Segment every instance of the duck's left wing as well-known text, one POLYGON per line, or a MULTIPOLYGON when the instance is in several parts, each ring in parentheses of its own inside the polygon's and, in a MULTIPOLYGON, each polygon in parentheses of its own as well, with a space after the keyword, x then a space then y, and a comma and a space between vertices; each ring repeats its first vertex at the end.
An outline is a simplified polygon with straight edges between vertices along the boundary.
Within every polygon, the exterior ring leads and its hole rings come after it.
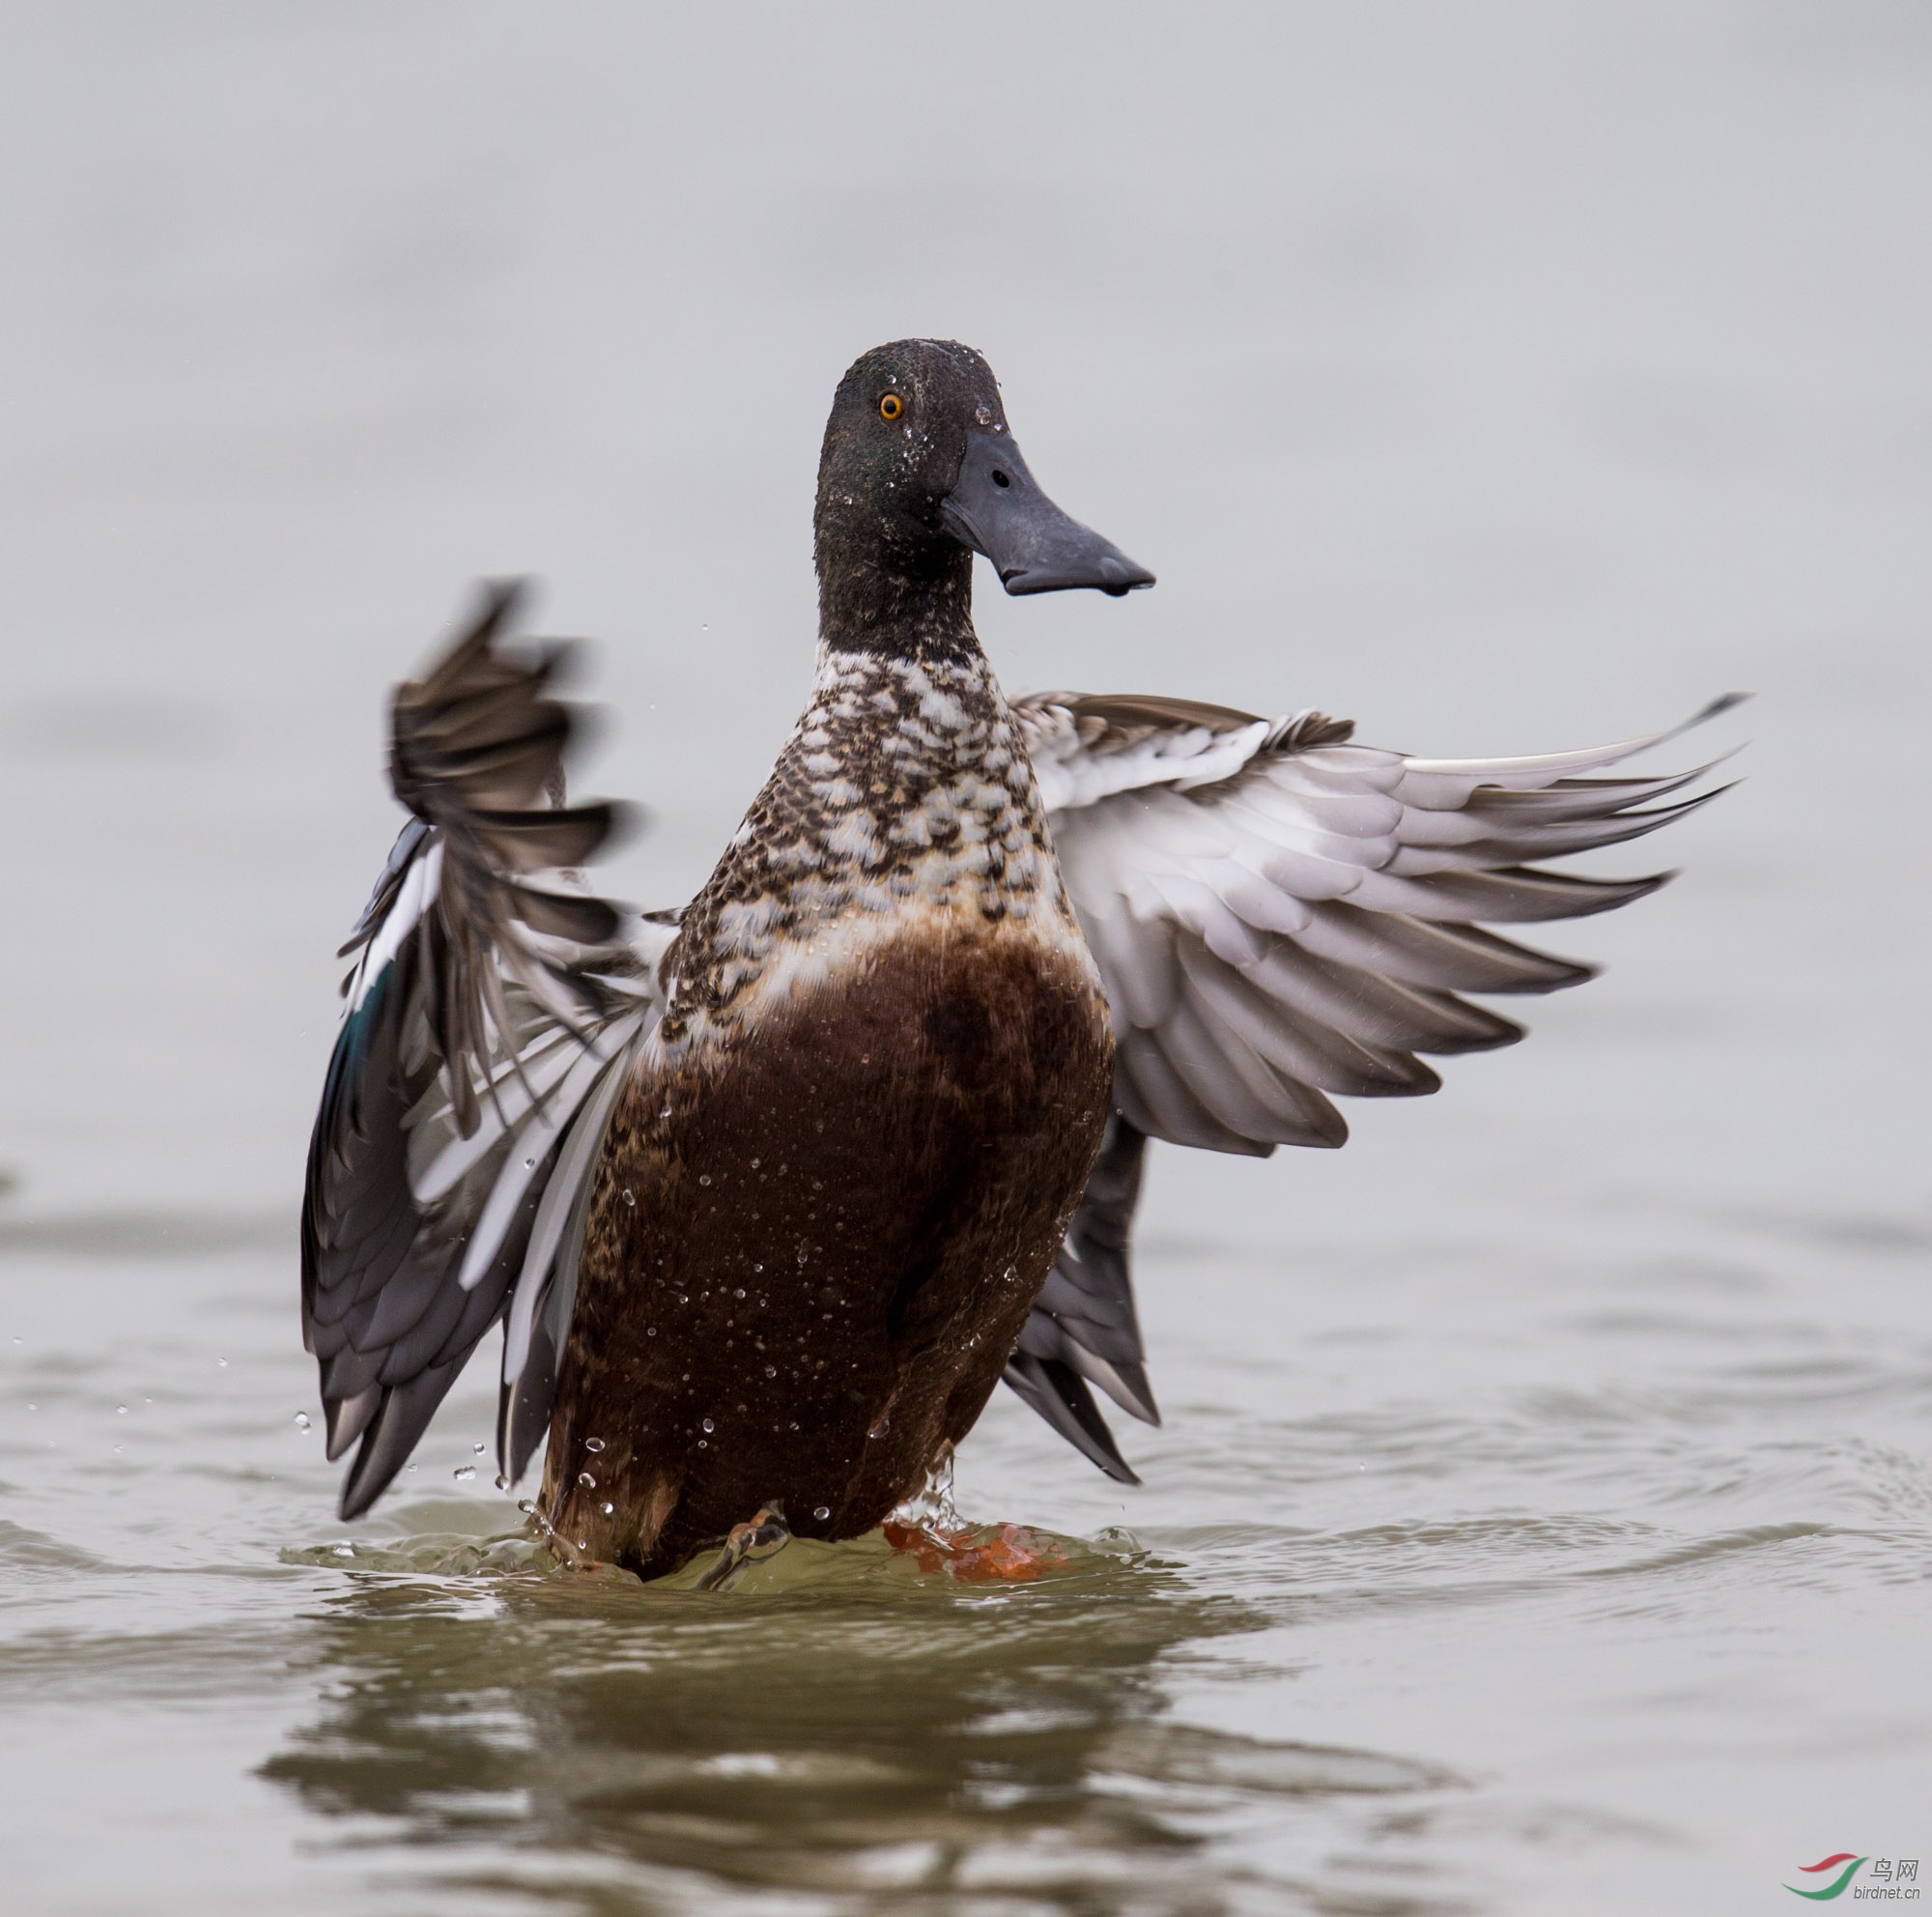
POLYGON ((1078 1209, 1004 1375, 1005 1382, 1084 1455, 1117 1482, 1140 1482, 1120 1451, 1092 1393, 1094 1384, 1137 1418, 1157 1425, 1160 1418, 1147 1373, 1131 1283, 1128 1242, 1140 1187, 1147 1136, 1116 1110, 1078 1209))
POLYGON ((598 1143, 637 1042, 661 1011, 655 963, 675 932, 665 925, 623 928, 615 908, 584 888, 576 872, 607 843, 619 819, 613 806, 563 804, 562 759, 574 713, 548 691, 563 649, 513 657, 498 644, 516 603, 515 587, 494 587, 469 629, 424 678, 398 688, 393 706, 391 783, 411 815, 343 955, 357 954, 312 1137, 301 1222, 303 1336, 319 1360, 330 1459, 361 1441, 341 1496, 345 1519, 364 1512, 399 1470, 485 1330, 508 1313, 497 1443, 503 1470, 514 1479, 547 1425, 598 1143))
MULTIPOLYGON (((1133 1138, 1134 1185, 1122 1187, 1106 1152, 1008 1380, 1104 1470, 1124 1473, 1087 1383, 1151 1422, 1124 1254, 1143 1135, 1213 1150, 1265 1156, 1281 1143, 1338 1147, 1348 1134, 1333 1096, 1418 1096, 1441 1082, 1422 1056, 1492 1048, 1520 1040, 1522 1028, 1460 995, 1547 992, 1587 980, 1593 970, 1500 936, 1486 926, 1581 916, 1615 907, 1655 890, 1669 874, 1608 881, 1547 871, 1540 862, 1644 836, 1717 795, 1672 799, 1709 768, 1660 777, 1604 777, 1605 770, 1685 729, 1576 752, 1486 760, 1430 759, 1350 744, 1352 726, 1311 711, 1277 720, 1175 699, 1044 693, 1013 701, 1051 820, 1063 878, 1104 980, 1115 1023, 1117 1139, 1133 1138), (1107 1293, 1100 1317, 1076 1308, 1084 1275, 1107 1293), (1105 1235, 1104 1258, 1081 1249, 1083 1230, 1105 1235), (1122 1326, 1131 1342, 1131 1370, 1119 1364, 1122 1326)), ((1736 702, 1727 697, 1697 715, 1694 725, 1736 702)))

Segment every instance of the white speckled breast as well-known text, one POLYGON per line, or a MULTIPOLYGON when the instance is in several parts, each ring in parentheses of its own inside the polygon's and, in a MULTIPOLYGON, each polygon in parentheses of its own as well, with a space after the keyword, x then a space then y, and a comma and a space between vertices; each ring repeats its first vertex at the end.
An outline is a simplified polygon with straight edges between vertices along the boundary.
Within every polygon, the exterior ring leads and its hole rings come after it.
POLYGON ((1071 957, 1099 984, 1062 884, 1033 766, 991 669, 978 653, 919 662, 821 646, 812 700, 711 877, 688 910, 670 958, 669 1004, 658 1040, 668 1064, 759 1019, 798 992, 863 962, 868 946, 904 935, 1018 937, 1071 957))

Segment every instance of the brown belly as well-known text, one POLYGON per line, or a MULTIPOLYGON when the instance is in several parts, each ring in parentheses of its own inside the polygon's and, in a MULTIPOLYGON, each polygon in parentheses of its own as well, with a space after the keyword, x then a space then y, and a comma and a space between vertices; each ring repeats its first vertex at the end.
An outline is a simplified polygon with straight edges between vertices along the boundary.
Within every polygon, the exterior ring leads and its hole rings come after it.
POLYGON ((943 943, 895 938, 699 1065, 636 1083, 619 1102, 593 1202, 573 1330, 562 1363, 542 1502, 566 1555, 657 1574, 775 1500, 798 1533, 834 1538, 866 1531, 919 1484, 945 1444, 962 1439, 989 1397, 1043 1281, 1098 1148, 1110 1097, 1112 1042, 1103 1000, 1087 966, 1009 928, 943 943))

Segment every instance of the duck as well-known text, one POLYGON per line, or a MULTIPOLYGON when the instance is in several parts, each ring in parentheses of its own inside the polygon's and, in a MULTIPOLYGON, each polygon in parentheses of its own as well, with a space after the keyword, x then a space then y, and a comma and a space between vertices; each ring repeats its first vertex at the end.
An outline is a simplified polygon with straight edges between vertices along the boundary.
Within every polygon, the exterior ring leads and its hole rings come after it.
POLYGON ((544 1446, 533 1522, 560 1559, 657 1578, 725 1537, 858 1537, 931 1484, 1003 1381, 1101 1472, 1138 1483, 1097 1401, 1159 1424, 1133 1297, 1129 1238, 1149 1142, 1257 1157, 1347 1139, 1336 1098, 1423 1096, 1441 1083, 1428 1058, 1510 1045, 1524 1030, 1479 1000, 1572 987, 1592 972, 1496 930, 1621 908, 1671 876, 1584 877, 1544 863, 1651 834, 1711 800, 1706 766, 1654 777, 1608 772, 1684 728, 1588 749, 1484 759, 1427 758, 1355 744, 1352 726, 1311 708, 1272 718, 1176 696, 1003 693, 972 624, 975 558, 988 559, 1007 594, 1149 589, 1155 575, 1053 502, 1022 458, 986 358, 959 342, 907 338, 864 353, 838 381, 822 443, 813 521, 819 615, 815 675, 803 712, 704 886, 682 908, 632 914, 598 894, 586 870, 628 825, 626 807, 571 800, 564 766, 584 711, 556 691, 570 647, 517 639, 523 587, 497 583, 434 664, 391 698, 389 781, 408 817, 341 956, 354 959, 310 1144, 300 1225, 303 1338, 318 1361, 329 1460, 354 1450, 338 1511, 361 1517, 395 1478, 485 1333, 503 1326, 497 1437, 499 1486, 516 1487, 544 1446))

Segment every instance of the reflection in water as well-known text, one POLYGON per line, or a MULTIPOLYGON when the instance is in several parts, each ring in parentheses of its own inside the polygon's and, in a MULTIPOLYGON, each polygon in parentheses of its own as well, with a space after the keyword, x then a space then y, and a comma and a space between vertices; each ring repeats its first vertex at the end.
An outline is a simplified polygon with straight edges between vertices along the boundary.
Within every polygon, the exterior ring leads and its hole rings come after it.
MULTIPOLYGON (((323 1716, 263 1768, 358 1843, 376 1815, 411 1848, 491 1840, 494 1860, 481 1874, 457 1862, 433 1874, 446 1885, 511 1890, 569 1907, 604 1909, 1192 1910, 1275 1909, 1288 1886, 1208 1865, 1200 1845, 1249 1805, 1281 1817, 1298 1797, 1424 1791, 1447 1781, 1421 1766, 1367 1754, 1260 1741, 1165 1722, 1160 1665, 1182 1645, 1275 1622, 1251 1604, 1202 1594, 1149 1559, 1082 1549, 1074 1571, 1011 1591, 967 1591, 888 1558, 876 1541, 788 1549, 789 1572, 727 1595, 569 1575, 359 1583, 327 1606, 323 1716)), ((1442 1908, 1403 1899, 1388 1911, 1442 1908)))

